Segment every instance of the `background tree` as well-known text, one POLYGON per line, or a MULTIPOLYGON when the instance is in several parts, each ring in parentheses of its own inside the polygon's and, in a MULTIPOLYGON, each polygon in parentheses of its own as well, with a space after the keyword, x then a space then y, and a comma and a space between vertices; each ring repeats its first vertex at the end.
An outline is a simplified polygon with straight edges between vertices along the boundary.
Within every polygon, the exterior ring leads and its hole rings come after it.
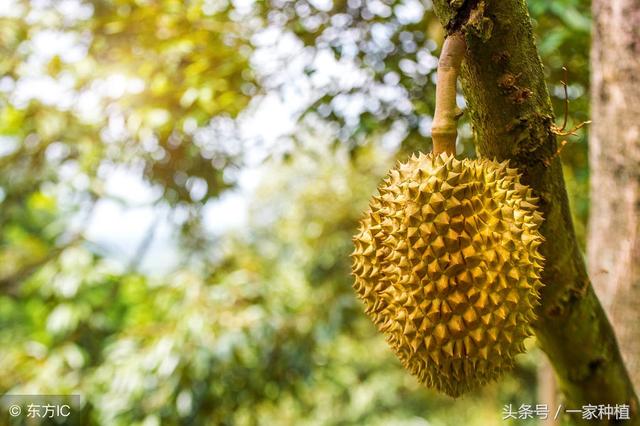
POLYGON ((640 19, 640 7, 636 2, 619 0, 611 1, 593 0, 594 24, 593 44, 591 52, 592 92, 591 100, 593 119, 590 142, 591 198, 592 207, 589 225, 589 269, 594 285, 610 317, 618 337, 622 354, 637 391, 640 387, 640 338, 638 327, 634 327, 640 320, 637 305, 640 289, 640 176, 637 169, 640 164, 640 126, 637 119, 640 109, 640 90, 635 77, 640 66, 640 34, 637 23, 640 19))

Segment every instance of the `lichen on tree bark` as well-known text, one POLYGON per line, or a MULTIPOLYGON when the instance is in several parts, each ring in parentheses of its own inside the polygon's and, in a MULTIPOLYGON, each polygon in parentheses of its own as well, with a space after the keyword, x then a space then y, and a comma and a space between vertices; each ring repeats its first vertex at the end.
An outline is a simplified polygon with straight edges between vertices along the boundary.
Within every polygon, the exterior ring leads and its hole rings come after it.
POLYGON ((483 0, 468 0, 462 3, 445 0, 433 0, 434 10, 448 33, 461 32, 465 34, 468 49, 461 73, 462 86, 480 155, 501 161, 507 159, 523 173, 523 182, 531 186, 539 197, 545 220, 541 232, 547 238, 541 249, 546 261, 543 277, 542 304, 538 311, 539 319, 535 326, 538 342, 551 361, 567 406, 580 407, 587 404, 629 404, 632 418, 631 424, 640 424, 638 401, 623 362, 610 324, 591 286, 583 258, 575 237, 560 161, 555 156, 557 145, 551 126, 555 122, 540 60, 535 44, 530 19, 525 1, 483 0))

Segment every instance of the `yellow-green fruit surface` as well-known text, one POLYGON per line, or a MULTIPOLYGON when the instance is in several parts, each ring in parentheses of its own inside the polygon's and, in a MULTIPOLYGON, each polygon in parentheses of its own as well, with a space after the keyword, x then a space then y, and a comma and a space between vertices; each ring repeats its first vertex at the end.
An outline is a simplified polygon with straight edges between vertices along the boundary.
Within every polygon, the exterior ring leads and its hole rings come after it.
POLYGON ((507 164, 485 159, 457 159, 449 155, 420 154, 392 169, 379 187, 379 195, 373 197, 354 240, 353 264, 354 288, 364 302, 367 315, 373 320, 405 367, 423 383, 453 397, 494 379, 513 365, 515 355, 524 351, 523 340, 532 334, 530 325, 535 318, 534 309, 539 302, 540 276, 544 259, 537 250, 543 239, 538 230, 542 220, 530 188, 521 184, 516 169, 509 168, 507 164))

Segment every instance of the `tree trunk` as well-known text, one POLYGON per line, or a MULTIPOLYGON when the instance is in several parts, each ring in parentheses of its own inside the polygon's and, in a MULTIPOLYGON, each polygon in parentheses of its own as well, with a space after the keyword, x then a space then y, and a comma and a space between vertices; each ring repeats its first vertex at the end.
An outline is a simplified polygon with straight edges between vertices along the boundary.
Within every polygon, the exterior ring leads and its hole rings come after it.
MULTIPOLYGON (((447 33, 462 32, 466 34, 468 48, 461 75, 463 89, 474 130, 478 152, 483 156, 500 160, 508 159, 523 173, 523 181, 532 187, 540 199, 540 207, 546 219, 541 230, 546 239, 541 249, 546 261, 543 277, 542 304, 538 310, 539 319, 535 326, 537 339, 553 366, 568 409, 578 409, 587 404, 629 404, 633 425, 640 424, 637 399, 621 357, 611 326, 590 284, 583 258, 576 241, 560 162, 556 155, 557 144, 551 128, 554 118, 540 60, 535 46, 530 18, 524 1, 486 0, 469 0, 465 1, 433 0, 434 8, 447 33)), ((569 417, 576 422, 581 422, 580 414, 569 417)))
POLYGON ((590 277, 617 334, 620 348, 636 390, 640 389, 640 311, 637 306, 640 301, 640 56, 640 3, 636 0, 593 0, 594 28, 592 50, 592 93, 591 104, 593 121, 590 140, 591 207, 588 248, 590 277))
MULTIPOLYGON (((551 411, 555 413, 555 410, 558 405, 556 383, 553 368, 546 358, 538 366, 538 403, 547 405, 551 411)), ((556 426, 560 424, 559 419, 556 419, 555 416, 549 416, 541 421, 540 422, 540 426, 556 426)))

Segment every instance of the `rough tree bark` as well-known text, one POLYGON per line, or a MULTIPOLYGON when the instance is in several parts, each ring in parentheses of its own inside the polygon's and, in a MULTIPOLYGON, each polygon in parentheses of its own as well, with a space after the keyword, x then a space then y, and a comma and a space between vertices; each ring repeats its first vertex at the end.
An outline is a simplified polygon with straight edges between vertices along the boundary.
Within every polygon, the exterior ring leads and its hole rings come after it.
POLYGON ((591 56, 592 66, 592 94, 591 103, 593 122, 590 135, 591 207, 588 247, 589 272, 594 286, 614 326, 622 354, 637 392, 640 388, 640 311, 637 306, 640 301, 640 67, 640 3, 636 0, 593 0, 594 30, 591 56))
MULTIPOLYGON (((591 286, 583 258, 576 241, 560 163, 556 155, 557 145, 552 128, 554 118, 540 60, 536 49, 529 15, 524 1, 486 0, 433 0, 434 10, 448 33, 461 32, 465 34, 468 47, 461 75, 463 89, 476 138, 476 146, 481 155, 499 160, 509 159, 523 174, 523 181, 532 187, 540 198, 540 207, 546 218, 541 230, 546 240, 541 249, 546 259, 539 319, 535 325, 537 340, 552 364, 567 408, 577 408, 589 404, 629 404, 632 420, 629 424, 639 425, 638 401, 623 362, 610 324, 591 286)), ((574 415, 571 420, 581 422, 580 416, 574 415)))

